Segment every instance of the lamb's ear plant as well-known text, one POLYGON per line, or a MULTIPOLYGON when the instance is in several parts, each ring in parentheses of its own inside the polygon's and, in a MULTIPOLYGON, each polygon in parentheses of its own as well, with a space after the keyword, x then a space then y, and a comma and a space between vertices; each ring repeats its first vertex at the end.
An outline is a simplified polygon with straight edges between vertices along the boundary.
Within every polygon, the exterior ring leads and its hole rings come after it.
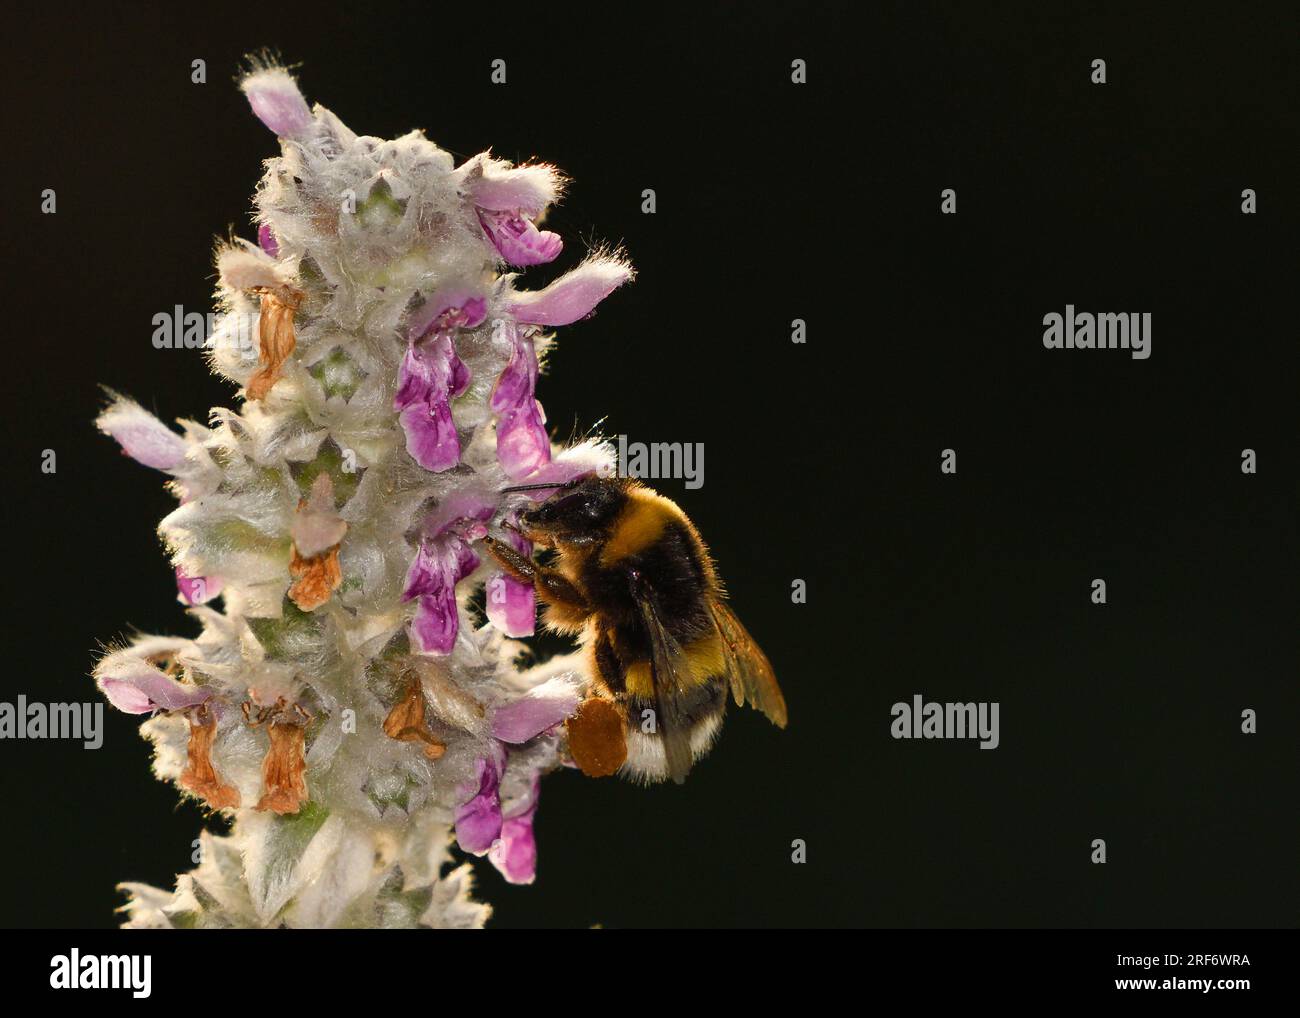
POLYGON ((512 165, 483 153, 460 164, 417 131, 391 141, 356 135, 321 105, 311 109, 284 68, 262 65, 241 82, 254 113, 280 140, 255 194, 257 238, 224 242, 216 251, 218 319, 207 348, 212 370, 241 387, 238 407, 212 409, 208 425, 185 420, 176 431, 116 393, 97 422, 132 459, 166 474, 179 506, 158 526, 197 636, 143 636, 107 652, 94 669, 99 687, 115 708, 142 716, 157 775, 232 823, 228 836, 202 835, 198 868, 179 876, 174 891, 126 883, 130 927, 467 927, 483 925, 491 909, 471 898, 471 867, 454 865, 451 846, 489 859, 509 882, 530 883, 538 869, 533 827, 542 777, 564 764, 562 724, 585 695, 585 672, 571 655, 529 669, 517 665, 535 619, 534 590, 500 571, 477 542, 510 512, 510 484, 566 480, 610 466, 610 449, 593 441, 564 449, 551 443, 534 389, 550 329, 583 319, 633 272, 618 254, 597 252, 541 290, 523 290, 516 269, 554 260, 562 238, 535 226, 565 182, 549 164, 512 165))

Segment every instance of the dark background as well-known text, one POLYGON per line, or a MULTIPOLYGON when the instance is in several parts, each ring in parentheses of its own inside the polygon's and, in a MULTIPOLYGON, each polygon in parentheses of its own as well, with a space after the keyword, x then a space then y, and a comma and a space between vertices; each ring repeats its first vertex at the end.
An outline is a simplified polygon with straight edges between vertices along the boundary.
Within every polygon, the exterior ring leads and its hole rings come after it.
MULTIPOLYGON (((360 133, 391 137, 418 125, 451 152, 554 161, 575 183, 547 223, 568 242, 558 265, 527 273, 530 287, 577 263, 587 240, 624 243, 641 276, 590 321, 564 330, 539 394, 560 437, 595 426, 639 440, 705 443, 704 489, 664 482, 709 539, 740 613, 774 660, 792 708, 784 734, 751 712, 733 713, 719 746, 682 789, 550 776, 538 818, 539 882, 517 889, 480 864, 480 891, 501 926, 1294 926, 1297 916, 1297 687, 1295 23, 1282 7, 1076 17, 1026 9, 908 4, 771 13, 745 4, 665 9, 411 5, 105 11, 42 4, 10 17, 5 88, 6 268, 4 700, 87 701, 93 651, 129 630, 190 634, 153 526, 174 504, 150 471, 126 461, 91 427, 105 382, 171 419, 232 401, 195 352, 154 350, 151 317, 176 305, 209 310, 212 241, 230 228, 249 238, 250 193, 275 143, 231 82, 244 53, 271 45, 298 68, 302 87, 360 133), (1002 746, 891 740, 889 706, 918 692, 931 700, 1000 701, 1002 746), (1151 311, 1153 354, 1043 350, 1041 318, 1069 303, 1088 311, 1151 311), (942 188, 958 190, 958 216, 939 216, 942 188), (958 475, 939 474, 942 448, 958 450, 958 475), (1090 604, 1091 578, 1107 579, 1109 604, 1090 604), (1242 448, 1258 450, 1259 474, 1240 474, 1242 448), (58 190, 57 215, 38 214, 44 187, 58 190), (789 342, 791 318, 808 320, 808 344, 789 342), (1242 188, 1258 191, 1259 214, 1240 214, 1242 188), (808 85, 789 83, 793 58, 808 60, 808 85), (792 578, 808 581, 808 604, 790 604, 792 578), (1258 735, 1239 732, 1244 707, 1258 711, 1258 735), (488 81, 495 57, 508 61, 508 85, 488 81), (1107 839, 1109 863, 1088 862, 1095 837, 1107 839), (1107 60, 1109 84, 1089 83, 1095 57, 1107 60), (644 187, 657 190, 658 214, 639 212, 644 187), (190 84, 193 59, 207 60, 208 83, 190 84), (806 839, 808 863, 790 863, 792 839, 806 839), (39 472, 45 448, 57 450, 58 473, 39 472)), ((107 927, 124 878, 170 886, 204 820, 151 774, 137 719, 110 712, 102 750, 61 742, 0 742, 4 926, 107 927)))

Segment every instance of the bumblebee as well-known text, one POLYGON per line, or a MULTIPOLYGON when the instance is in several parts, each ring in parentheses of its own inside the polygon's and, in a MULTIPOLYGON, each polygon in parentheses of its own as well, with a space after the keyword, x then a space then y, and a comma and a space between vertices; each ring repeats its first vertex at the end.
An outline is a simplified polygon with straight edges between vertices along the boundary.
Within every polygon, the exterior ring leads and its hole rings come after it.
POLYGON ((557 552, 553 565, 541 565, 497 537, 484 538, 487 549, 510 575, 533 586, 544 607, 544 624, 560 633, 579 637, 588 659, 594 694, 567 723, 570 751, 581 769, 594 776, 621 771, 646 782, 683 781, 695 761, 707 753, 720 730, 729 691, 738 706, 749 702, 782 729, 787 723, 787 708, 770 663, 727 604, 709 552, 693 524, 675 503, 629 478, 590 475, 561 485, 537 484, 504 489, 509 492, 552 489, 552 494, 518 512, 517 532, 536 545, 557 552))

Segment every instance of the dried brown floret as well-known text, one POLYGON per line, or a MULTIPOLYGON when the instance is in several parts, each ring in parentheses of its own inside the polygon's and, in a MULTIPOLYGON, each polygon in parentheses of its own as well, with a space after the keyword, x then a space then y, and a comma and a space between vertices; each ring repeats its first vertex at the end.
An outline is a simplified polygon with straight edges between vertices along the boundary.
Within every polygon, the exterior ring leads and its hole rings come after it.
POLYGON ((188 763, 179 780, 180 786, 205 800, 212 809, 237 808, 241 801, 237 790, 222 781, 211 760, 212 745, 217 731, 216 719, 206 705, 202 705, 189 714, 187 718, 190 730, 187 752, 188 763))
POLYGON ((425 724, 425 702, 419 683, 413 681, 402 700, 391 710, 383 724, 383 731, 391 738, 401 741, 413 741, 423 743, 425 755, 431 759, 439 759, 446 750, 446 745, 433 736, 425 724))
MULTIPOLYGON (((306 782, 305 741, 306 727, 312 716, 296 703, 290 706, 282 696, 272 706, 259 706, 249 700, 242 704, 243 713, 251 727, 267 724, 270 747, 263 761, 263 794, 255 808, 259 811, 271 810, 282 815, 296 813, 308 797, 306 782)), ((255 697, 255 691, 250 688, 250 696, 255 697)))
POLYGON ((262 400, 280 378, 281 367, 296 347, 294 317, 304 295, 301 291, 286 285, 272 287, 261 286, 252 288, 261 298, 259 325, 259 366, 246 385, 247 399, 262 400))
POLYGON ((341 585, 342 577, 339 559, 339 550, 336 546, 308 559, 300 555, 294 546, 291 551, 290 574, 296 581, 289 587, 288 596, 302 611, 311 611, 328 601, 333 591, 341 585))
POLYGON ((263 762, 263 794, 256 806, 257 811, 270 810, 282 815, 296 813, 308 797, 305 774, 305 726, 286 720, 276 720, 269 725, 270 748, 263 762))

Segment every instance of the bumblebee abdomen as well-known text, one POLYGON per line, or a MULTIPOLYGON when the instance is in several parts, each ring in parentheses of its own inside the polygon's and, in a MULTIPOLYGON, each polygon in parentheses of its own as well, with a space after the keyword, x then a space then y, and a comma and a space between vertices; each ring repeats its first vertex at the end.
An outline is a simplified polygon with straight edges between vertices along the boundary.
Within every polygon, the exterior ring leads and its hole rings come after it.
MULTIPOLYGON (((668 776, 667 760, 655 702, 637 697, 627 697, 624 702, 627 719, 627 758, 622 770, 625 775, 647 784, 666 780, 668 776)), ((728 686, 725 678, 714 676, 694 685, 678 698, 679 724, 683 724, 689 737, 692 760, 698 760, 708 753, 720 732, 727 704, 728 686)))
MULTIPOLYGON (((699 686, 707 683, 716 676, 725 674, 725 659, 721 640, 715 633, 686 644, 684 650, 689 665, 688 686, 699 686)), ((623 688, 628 695, 647 700, 654 700, 654 686, 650 660, 648 655, 624 665, 623 688)))
MULTIPOLYGON (((677 698, 676 706, 679 717, 686 726, 693 728, 712 719, 718 719, 725 712, 728 690, 725 678, 710 678, 687 689, 677 698)), ((659 722, 656 702, 653 696, 628 695, 623 699, 627 709, 629 729, 635 729, 649 735, 657 734, 659 722)))
MULTIPOLYGON (((649 655, 625 660, 617 653, 619 630, 599 627, 590 646, 595 665, 594 674, 607 693, 620 707, 626 722, 627 758, 623 770, 628 776, 647 783, 665 780, 668 775, 662 733, 663 722, 655 696, 649 655)), ((686 644, 685 651, 690 667, 686 681, 675 701, 677 723, 688 734, 693 759, 698 759, 708 752, 720 731, 730 689, 725 673, 725 656, 719 637, 715 634, 686 644)))

